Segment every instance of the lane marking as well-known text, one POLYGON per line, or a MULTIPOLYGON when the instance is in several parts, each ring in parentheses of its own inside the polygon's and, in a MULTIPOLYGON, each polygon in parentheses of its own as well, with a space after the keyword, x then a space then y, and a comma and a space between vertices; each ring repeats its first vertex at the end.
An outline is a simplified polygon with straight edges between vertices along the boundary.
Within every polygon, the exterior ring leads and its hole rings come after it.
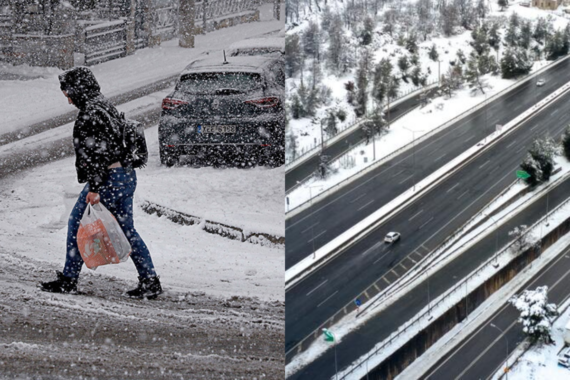
POLYGON ((373 285, 378 292, 382 291, 381 290, 381 289, 375 282, 373 285))
POLYGON ((461 184, 459 183, 456 184, 451 188, 446 191, 446 193, 449 193, 450 192, 458 186, 461 184))
POLYGON ((530 128, 530 130, 533 130, 539 126, 538 124, 530 128))
POLYGON ((365 193, 361 195, 354 199, 350 201, 350 203, 354 203, 355 202, 367 194, 365 193))
POLYGON ((419 252, 415 251, 411 252, 414 253, 420 257, 421 260, 423 257, 419 252))
POLYGON ((479 170, 480 169, 487 165, 490 161, 489 158, 488 160, 483 163, 483 164, 479 166, 479 170))
POLYGON ((317 305, 317 309, 319 307, 331 298, 338 293, 338 290, 337 290, 323 301, 317 305))
POLYGON ((431 218, 421 225, 418 229, 420 229, 420 230, 434 219, 432 216, 431 218))
POLYGON ((374 202, 374 200, 372 200, 369 202, 357 209, 357 211, 359 211, 365 208, 370 205, 370 204, 374 202))
POLYGON ((408 269, 409 268, 405 267, 403 263, 400 263, 399 266, 403 267, 406 272, 408 269))
POLYGON ((392 175, 392 177, 396 177, 397 176, 403 172, 405 171, 403 170, 401 170, 396 173, 392 175))
POLYGON ((456 200, 458 200, 468 193, 469 191, 470 190, 466 190, 466 191, 462 193, 459 197, 456 198, 456 200))
POLYGON ((326 280, 322 282, 322 283, 317 286, 312 290, 305 295, 308 296, 319 288, 323 285, 329 280, 327 278, 326 280))
POLYGON ((407 177, 398 183, 401 184, 407 181, 407 180, 412 178, 414 174, 411 174, 411 175, 407 177))
POLYGON ((417 261, 413 260, 410 256, 407 256, 406 258, 413 262, 415 264, 417 264, 417 261))
POLYGON ((397 278, 400 278, 400 276, 395 270, 395 268, 392 268, 391 271, 397 278))
POLYGON ((410 221, 412 220, 423 212, 423 209, 421 210, 414 215, 407 220, 410 221))
POLYGON ((306 242, 310 242, 316 239, 320 236, 326 232, 326 230, 323 231, 317 235, 315 236, 311 239, 306 242))
POLYGON ((509 148, 517 142, 517 140, 513 140, 510 144, 507 145, 507 148, 509 148))
POLYGON ((392 283, 384 276, 384 277, 381 278, 389 285, 392 283))
POLYGON ((435 159, 435 161, 437 161, 446 156, 448 154, 446 153, 442 155, 435 159))
POLYGON ((320 223, 320 221, 317 221, 317 222, 313 224, 306 229, 301 232, 301 234, 302 234, 310 230, 320 223))
POLYGON ((367 297, 365 298, 370 299, 369 295, 368 295, 367 291, 364 291, 363 294, 367 297))

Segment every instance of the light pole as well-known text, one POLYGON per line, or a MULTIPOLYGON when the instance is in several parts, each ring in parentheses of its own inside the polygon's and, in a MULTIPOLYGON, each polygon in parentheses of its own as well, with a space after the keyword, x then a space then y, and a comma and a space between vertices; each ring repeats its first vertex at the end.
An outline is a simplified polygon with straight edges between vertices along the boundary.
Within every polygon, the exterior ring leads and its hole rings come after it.
POLYGON ((508 375, 509 367, 508 363, 509 345, 508 339, 505 332, 501 329, 492 323, 491 322, 490 326, 500 331, 503 336, 505 337, 506 343, 506 349, 505 370, 505 374, 506 380, 508 380, 508 375))
POLYGON ((403 127, 403 128, 411 132, 412 132, 413 140, 413 180, 414 184, 413 186, 413 190, 415 193, 416 179, 416 168, 415 161, 416 163, 415 156, 415 133, 418 132, 424 132, 424 130, 421 130, 415 131, 404 126, 403 127))

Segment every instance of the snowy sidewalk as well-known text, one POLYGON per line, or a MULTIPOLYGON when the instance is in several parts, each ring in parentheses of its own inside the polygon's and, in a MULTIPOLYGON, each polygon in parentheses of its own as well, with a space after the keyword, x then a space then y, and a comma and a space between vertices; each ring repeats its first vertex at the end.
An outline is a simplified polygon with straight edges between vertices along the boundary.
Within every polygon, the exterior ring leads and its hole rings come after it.
MULTIPOLYGON (((194 49, 186 49, 178 47, 178 39, 167 41, 158 47, 137 50, 134 55, 96 65, 91 67, 101 86, 103 94, 109 97, 125 93, 168 78, 179 73, 194 59, 206 51, 219 51, 222 60, 221 50, 240 40, 277 32, 284 27, 284 20, 278 21, 270 18, 272 4, 263 4, 260 9, 260 22, 239 25, 196 36, 194 49)), ((4 80, 0 82, 0 135, 10 132, 22 130, 31 125, 67 113, 72 110, 61 93, 59 86, 58 75, 63 71, 56 68, 43 68, 24 66, 0 66, 0 72, 18 77, 33 78, 29 80, 4 80)))

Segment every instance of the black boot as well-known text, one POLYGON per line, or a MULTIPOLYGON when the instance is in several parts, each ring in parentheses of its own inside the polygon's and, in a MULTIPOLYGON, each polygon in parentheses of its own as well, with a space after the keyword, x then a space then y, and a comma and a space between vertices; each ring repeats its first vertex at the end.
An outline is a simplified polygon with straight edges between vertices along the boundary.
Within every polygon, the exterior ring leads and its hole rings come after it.
POLYGON ((56 271, 57 276, 57 280, 49 282, 40 282, 40 290, 48 292, 57 293, 77 293, 77 279, 65 276, 60 271, 56 271))
POLYGON ((139 283, 136 289, 131 290, 126 293, 129 297, 141 299, 145 298, 149 299, 153 299, 163 292, 158 276, 149 278, 145 278, 139 277, 139 283))

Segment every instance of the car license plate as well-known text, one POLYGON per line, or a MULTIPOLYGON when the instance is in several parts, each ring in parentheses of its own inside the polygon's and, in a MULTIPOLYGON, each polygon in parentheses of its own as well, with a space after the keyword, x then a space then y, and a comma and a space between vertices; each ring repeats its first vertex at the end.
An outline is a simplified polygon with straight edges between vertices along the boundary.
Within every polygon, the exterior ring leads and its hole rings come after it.
POLYGON ((217 125, 213 126, 208 125, 204 126, 199 126, 198 128, 199 132, 204 133, 202 134, 219 133, 231 134, 236 133, 236 126, 234 125, 217 125))

